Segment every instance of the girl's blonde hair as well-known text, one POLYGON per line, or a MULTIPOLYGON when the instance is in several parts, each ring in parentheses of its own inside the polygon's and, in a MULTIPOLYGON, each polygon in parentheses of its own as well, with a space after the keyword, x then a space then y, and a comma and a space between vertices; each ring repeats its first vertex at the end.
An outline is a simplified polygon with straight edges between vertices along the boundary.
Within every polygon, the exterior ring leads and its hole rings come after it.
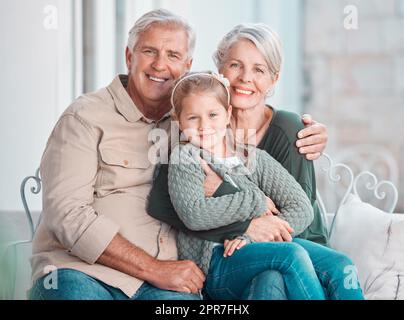
POLYGON ((182 110, 182 103, 185 98, 191 94, 199 94, 203 93, 213 95, 223 106, 227 111, 230 104, 229 83, 227 79, 222 76, 209 71, 210 72, 192 72, 185 75, 176 81, 171 96, 171 105, 178 117, 182 110))

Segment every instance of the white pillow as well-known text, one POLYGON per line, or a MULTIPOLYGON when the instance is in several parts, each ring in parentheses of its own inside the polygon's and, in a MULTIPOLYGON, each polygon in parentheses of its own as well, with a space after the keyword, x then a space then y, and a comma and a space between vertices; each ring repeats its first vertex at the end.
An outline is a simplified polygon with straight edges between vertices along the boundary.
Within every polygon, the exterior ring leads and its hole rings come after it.
POLYGON ((404 247, 404 221, 398 222, 393 220, 389 232, 389 238, 384 258, 385 264, 385 268, 374 281, 374 289, 370 290, 367 297, 370 299, 391 299, 404 300, 404 273, 403 275, 404 267, 404 255, 403 251, 404 247))
MULTIPOLYGON (((391 233, 389 241, 389 254, 391 258, 394 262, 394 266, 392 270, 392 274, 398 282, 396 289, 396 300, 404 300, 404 253, 404 222, 401 218, 400 221, 393 224, 391 228, 391 233)), ((403 215, 399 215, 400 219, 403 215)))
POLYGON ((390 214, 383 211, 367 203, 362 202, 356 195, 350 195, 345 204, 340 207, 330 239, 330 243, 331 247, 348 255, 353 261, 358 269, 359 280, 366 299, 395 299, 399 298, 404 299, 404 289, 400 287, 400 281, 399 274, 404 275, 404 215, 390 214))

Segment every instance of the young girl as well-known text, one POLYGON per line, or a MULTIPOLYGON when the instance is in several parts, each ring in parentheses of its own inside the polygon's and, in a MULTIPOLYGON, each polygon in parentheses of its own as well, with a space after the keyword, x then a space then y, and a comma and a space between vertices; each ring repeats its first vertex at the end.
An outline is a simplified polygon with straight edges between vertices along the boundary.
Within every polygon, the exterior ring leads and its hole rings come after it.
MULTIPOLYGON (((290 224, 285 223, 294 237, 306 229, 313 219, 313 211, 310 202, 302 188, 286 170, 270 156, 266 152, 250 146, 238 146, 234 148, 233 140, 228 140, 228 127, 231 115, 230 96, 226 79, 212 73, 191 73, 178 80, 172 92, 171 102, 174 110, 173 118, 177 120, 186 142, 178 144, 172 151, 170 159, 168 178, 169 193, 174 207, 184 224, 191 230, 208 230, 271 213, 270 209, 274 202, 279 211, 278 216, 290 224), (204 165, 209 166, 226 181, 230 182, 238 191, 233 194, 217 197, 204 197, 204 165)), ((307 240, 296 239, 292 242, 279 242, 253 243, 246 234, 220 244, 200 239, 179 231, 178 240, 179 258, 193 260, 199 265, 206 275, 205 290, 212 299, 240 299, 245 298, 244 290, 254 277, 267 270, 277 270, 282 273, 290 299, 325 299, 324 291, 309 255, 301 244, 307 240)), ((360 287, 346 289, 340 284, 341 296, 345 299, 362 299, 360 287)), ((341 282, 343 278, 336 280, 341 282)))

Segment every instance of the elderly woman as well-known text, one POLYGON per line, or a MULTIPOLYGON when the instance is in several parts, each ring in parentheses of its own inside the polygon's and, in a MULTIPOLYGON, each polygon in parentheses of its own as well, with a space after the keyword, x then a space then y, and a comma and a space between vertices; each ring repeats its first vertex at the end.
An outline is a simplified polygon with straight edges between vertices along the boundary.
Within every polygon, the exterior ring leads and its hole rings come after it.
MULTIPOLYGON (((322 220, 316 201, 316 187, 313 163, 309 159, 317 158, 323 147, 320 134, 296 142, 296 137, 305 133, 299 116, 293 113, 279 110, 266 104, 266 98, 273 92, 280 75, 282 63, 282 51, 278 36, 266 26, 261 24, 242 25, 235 26, 222 40, 214 56, 215 62, 220 73, 230 80, 231 104, 233 108, 231 127, 240 143, 255 143, 257 147, 265 151, 283 165, 302 187, 310 200, 314 210, 314 219, 311 225, 297 238, 293 240, 302 246, 311 259, 316 272, 328 299, 359 299, 363 297, 360 288, 356 282, 348 291, 344 286, 344 268, 352 263, 347 257, 326 247, 327 241, 327 232, 322 220), (298 150, 299 144, 311 146, 298 150), (298 152, 309 154, 306 158, 298 152)), ((293 241, 289 230, 285 222, 276 216, 277 209, 274 204, 271 211, 275 214, 258 218, 251 221, 239 222, 213 230, 196 232, 187 229, 178 218, 170 202, 167 184, 167 166, 161 165, 149 198, 148 211, 152 216, 168 223, 181 230, 203 239, 222 243, 227 239, 232 239, 245 233, 256 242, 271 241, 293 241)), ((259 275, 245 287, 242 296, 252 299, 286 299, 286 293, 281 276, 276 271, 267 271, 259 275)), ((233 187, 220 179, 212 170, 205 166, 207 196, 217 197, 236 192, 233 187)), ((306 132, 311 128, 305 128, 306 132)))

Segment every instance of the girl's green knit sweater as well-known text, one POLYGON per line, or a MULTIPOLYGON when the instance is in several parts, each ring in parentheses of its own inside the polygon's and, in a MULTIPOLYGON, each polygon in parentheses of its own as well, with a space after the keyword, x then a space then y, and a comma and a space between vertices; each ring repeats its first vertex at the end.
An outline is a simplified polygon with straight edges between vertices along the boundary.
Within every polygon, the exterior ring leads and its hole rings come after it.
MULTIPOLYGON (((190 230, 210 230, 239 221, 243 221, 260 216, 267 212, 266 195, 272 200, 280 212, 279 217, 287 221, 295 231, 293 236, 297 236, 309 226, 313 219, 313 209, 307 195, 293 177, 280 164, 264 151, 252 147, 248 148, 248 164, 240 160, 238 164, 229 165, 205 151, 198 148, 189 143, 177 145, 171 153, 168 176, 168 184, 171 201, 180 218, 190 230), (237 186, 239 192, 219 197, 205 197, 204 188, 205 175, 200 162, 201 157, 207 162, 211 168, 225 180, 237 186)), ((200 239, 179 231, 177 243, 180 259, 193 260, 207 274, 213 248, 216 243, 200 239)))

